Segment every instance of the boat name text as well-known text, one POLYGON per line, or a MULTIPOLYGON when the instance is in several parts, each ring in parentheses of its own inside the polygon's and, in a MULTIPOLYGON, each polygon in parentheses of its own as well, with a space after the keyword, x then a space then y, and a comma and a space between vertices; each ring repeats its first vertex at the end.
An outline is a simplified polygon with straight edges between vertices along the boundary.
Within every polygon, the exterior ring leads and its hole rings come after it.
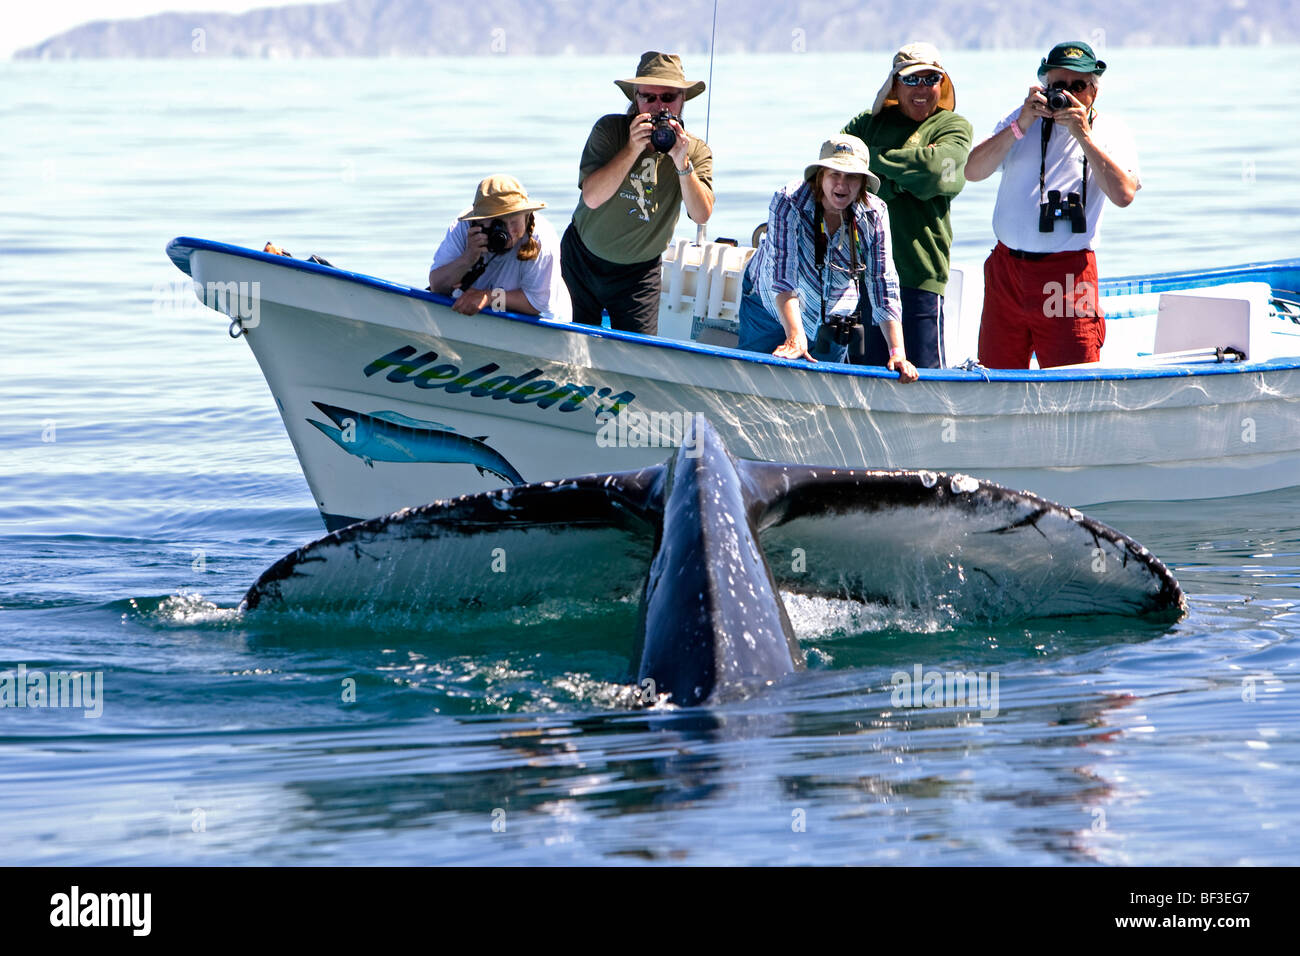
POLYGON ((441 389, 454 394, 465 393, 474 398, 506 399, 516 404, 533 404, 545 409, 557 404, 560 412, 578 411, 590 397, 601 400, 598 404, 585 406, 596 415, 607 414, 616 416, 636 398, 629 390, 614 394, 611 388, 543 380, 533 381, 543 373, 538 367, 518 375, 504 374, 478 381, 500 369, 499 365, 491 362, 464 373, 454 363, 433 364, 439 355, 432 351, 419 352, 417 347, 406 345, 377 358, 364 367, 363 373, 367 378, 388 369, 386 379, 394 383, 410 383, 421 389, 441 389))

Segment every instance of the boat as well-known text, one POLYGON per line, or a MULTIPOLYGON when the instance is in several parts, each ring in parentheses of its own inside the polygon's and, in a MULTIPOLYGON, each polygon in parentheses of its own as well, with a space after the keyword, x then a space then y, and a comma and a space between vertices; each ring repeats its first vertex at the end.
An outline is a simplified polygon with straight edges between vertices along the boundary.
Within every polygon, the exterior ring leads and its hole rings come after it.
MULTIPOLYGON (((1103 281, 1100 289, 1109 327, 1101 363, 1044 370, 989 370, 974 365, 920 371, 920 380, 904 386, 886 369, 785 360, 733 348, 741 271, 754 249, 728 243, 679 240, 665 254, 660 336, 653 337, 508 313, 456 314, 447 296, 322 264, 198 238, 179 237, 166 247, 174 264, 193 279, 199 300, 227 316, 231 335, 246 339, 270 387, 327 529, 397 510, 512 484, 654 466, 687 432, 687 416, 706 415, 738 457, 839 468, 920 469, 968 474, 1076 506, 1123 500, 1184 500, 1252 494, 1300 485, 1300 258, 1103 281)), ((955 269, 947 300, 944 333, 950 360, 972 357, 978 329, 981 271, 955 269)))

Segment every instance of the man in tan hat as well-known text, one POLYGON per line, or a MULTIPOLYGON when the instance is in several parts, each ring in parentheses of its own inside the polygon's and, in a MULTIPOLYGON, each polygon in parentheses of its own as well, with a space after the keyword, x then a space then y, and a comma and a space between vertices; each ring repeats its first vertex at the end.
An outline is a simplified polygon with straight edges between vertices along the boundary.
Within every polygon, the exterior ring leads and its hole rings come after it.
POLYGON ((429 275, 429 291, 456 296, 452 309, 470 316, 487 308, 538 316, 557 321, 572 321, 572 305, 559 269, 560 241, 554 229, 537 211, 546 207, 544 202, 530 200, 522 184, 512 176, 497 174, 480 181, 473 205, 450 226, 435 255, 429 275))
POLYGON ((582 195, 562 240, 562 271, 573 301, 575 322, 600 325, 603 310, 608 311, 612 328, 647 334, 656 334, 660 292, 660 257, 673 235, 682 203, 693 221, 704 224, 712 214, 712 152, 704 141, 688 134, 681 120, 683 103, 704 91, 704 81, 687 82, 678 56, 651 51, 642 55, 634 78, 614 81, 630 102, 627 112, 602 116, 591 131, 581 158, 579 180, 582 195), (672 115, 656 128, 655 117, 664 112, 672 115))
MULTIPOLYGON (((880 89, 871 110, 852 119, 843 131, 866 141, 871 153, 871 170, 882 180, 877 195, 887 203, 893 242, 893 254, 901 285, 903 331, 908 353, 918 367, 943 367, 942 305, 948 279, 952 231, 949 205, 965 184, 963 172, 974 135, 970 123, 955 112, 955 89, 933 45, 919 42, 906 45, 895 54, 889 75, 880 89)), ((881 336, 867 336, 865 364, 886 365, 887 349, 881 336)))

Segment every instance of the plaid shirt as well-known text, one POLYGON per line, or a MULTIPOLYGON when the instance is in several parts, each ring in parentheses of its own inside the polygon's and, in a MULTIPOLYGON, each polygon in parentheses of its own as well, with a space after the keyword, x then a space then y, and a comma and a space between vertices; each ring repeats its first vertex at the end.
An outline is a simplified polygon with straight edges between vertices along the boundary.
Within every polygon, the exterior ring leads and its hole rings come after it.
MULTIPOLYGON (((797 293, 805 332, 810 342, 815 338, 821 317, 821 304, 824 296, 826 315, 850 315, 858 308, 858 284, 851 272, 852 261, 847 220, 836 233, 829 235, 825 265, 819 278, 815 262, 813 185, 798 181, 778 189, 770 204, 767 235, 749 264, 751 280, 767 311, 780 321, 776 297, 782 293, 797 293)), ((874 195, 868 195, 865 202, 855 202, 852 207, 860 239, 859 264, 866 266, 865 283, 870 304, 872 322, 902 321, 898 278, 892 260, 888 213, 885 203, 874 195)))

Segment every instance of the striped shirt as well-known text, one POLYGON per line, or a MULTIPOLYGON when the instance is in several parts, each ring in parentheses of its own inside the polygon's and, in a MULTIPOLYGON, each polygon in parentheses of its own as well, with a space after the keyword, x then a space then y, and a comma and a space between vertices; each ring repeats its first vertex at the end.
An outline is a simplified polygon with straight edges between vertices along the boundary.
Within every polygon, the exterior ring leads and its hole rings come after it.
MULTIPOLYGON (((852 263, 847 218, 836 233, 828 235, 826 261, 820 278, 815 263, 815 227, 812 184, 796 180, 776 191, 770 204, 767 235, 749 264, 749 276, 767 311, 779 321, 780 314, 776 299, 780 293, 797 293, 805 333, 810 342, 816 337, 824 295, 827 315, 849 315, 858 308, 858 284, 851 272, 852 263)), ((898 278, 893 264, 887 207, 878 197, 869 194, 864 202, 855 202, 852 207, 859 235, 858 264, 866 266, 865 281, 873 324, 902 320, 898 278)))

